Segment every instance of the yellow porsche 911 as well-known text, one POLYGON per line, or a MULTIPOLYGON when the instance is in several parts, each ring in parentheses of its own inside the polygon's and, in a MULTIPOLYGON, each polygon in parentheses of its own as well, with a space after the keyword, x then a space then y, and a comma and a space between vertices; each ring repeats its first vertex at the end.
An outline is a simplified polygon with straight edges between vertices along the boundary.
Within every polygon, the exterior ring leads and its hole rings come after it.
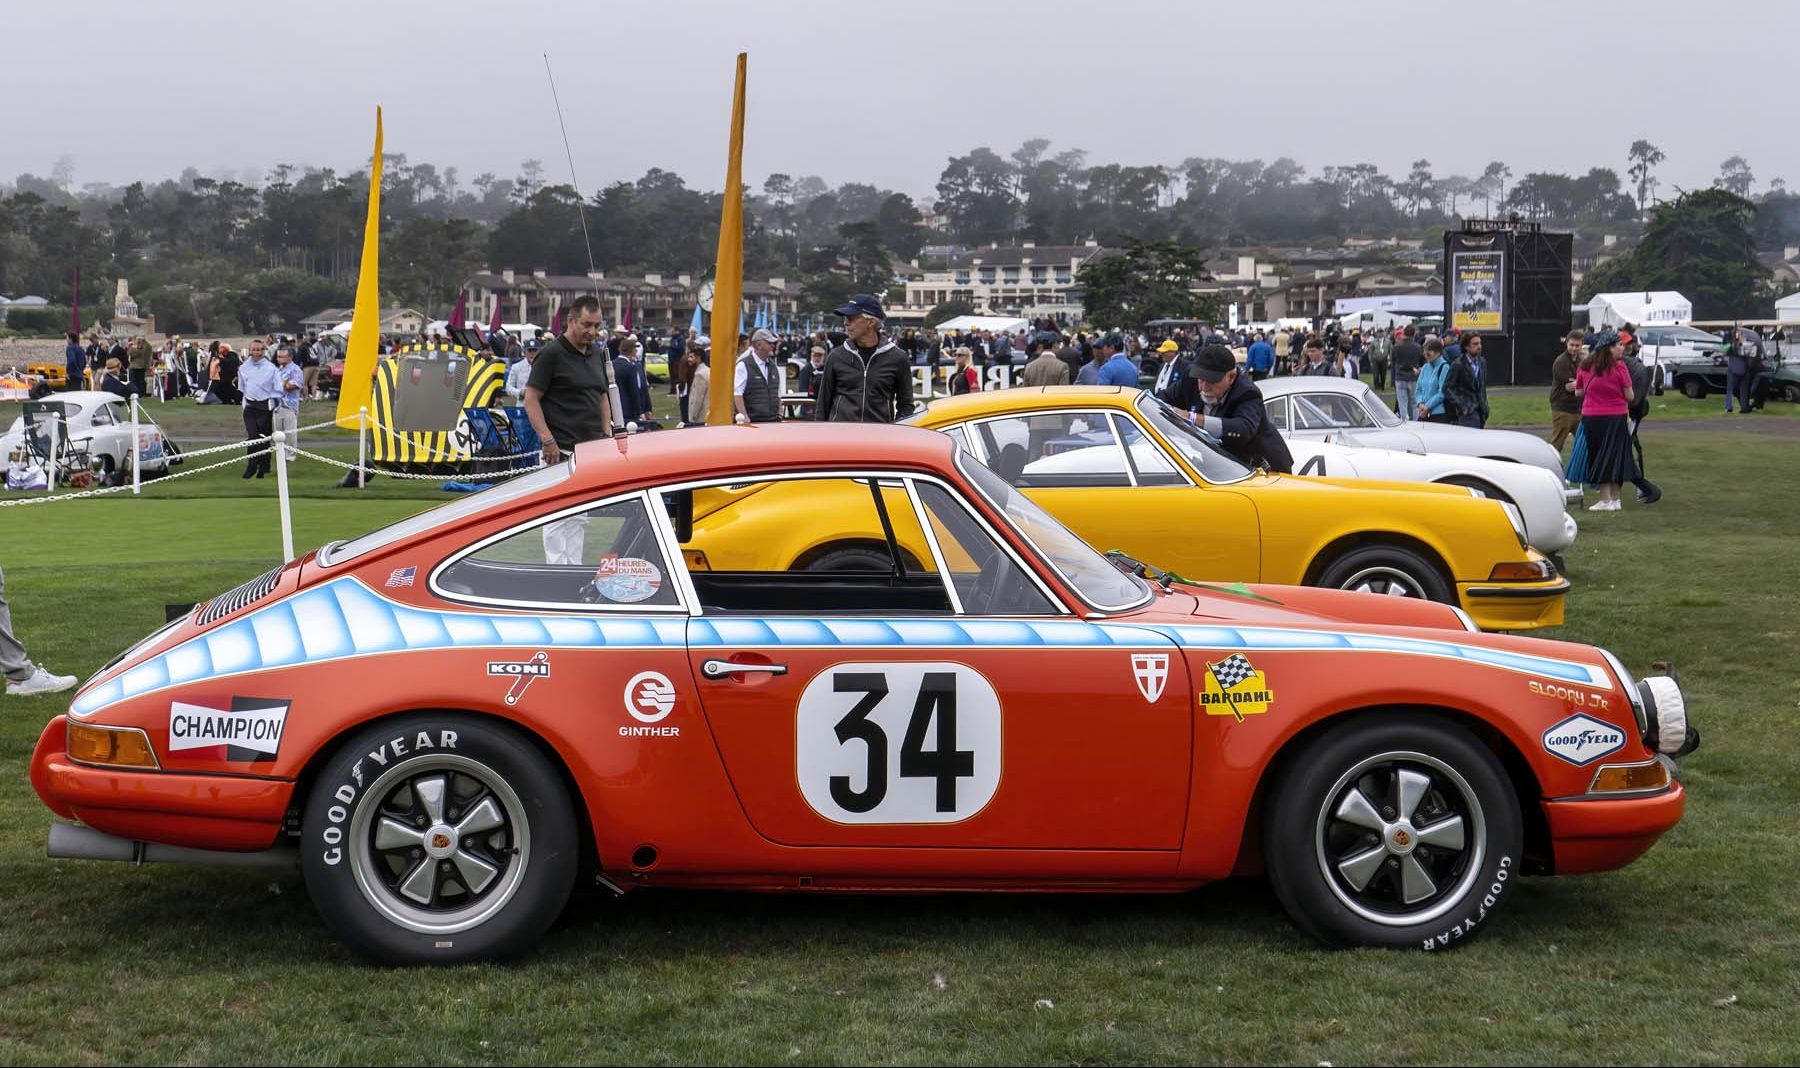
MULTIPOLYGON (((1524 523, 1516 508, 1455 486, 1271 474, 1248 469, 1179 413, 1146 392, 1116 386, 1001 389, 939 400, 908 422, 949 433, 971 453, 1096 548, 1117 551, 1191 580, 1325 586, 1399 597, 1421 597, 1460 606, 1482 630, 1520 630, 1559 625, 1568 584, 1548 559, 1526 545, 1524 523)), ((793 483, 696 492, 689 566, 754 570, 891 568, 890 529, 903 557, 923 562, 931 559, 924 532, 896 528, 877 513, 908 514, 910 510, 873 508, 867 486, 793 483), (791 495, 792 511, 758 507, 758 531, 738 529, 745 518, 729 505, 743 491, 791 495), (867 532, 808 521, 819 514, 867 516, 867 532), (727 549, 715 535, 728 528, 735 546, 755 546, 754 560, 727 549)))

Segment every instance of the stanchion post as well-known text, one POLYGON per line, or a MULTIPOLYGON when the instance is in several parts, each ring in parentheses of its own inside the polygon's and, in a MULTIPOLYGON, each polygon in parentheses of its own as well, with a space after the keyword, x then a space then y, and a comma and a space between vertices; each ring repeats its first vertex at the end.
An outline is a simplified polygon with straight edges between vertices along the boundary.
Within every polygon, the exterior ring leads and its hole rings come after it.
POLYGON ((141 482, 140 474, 142 450, 140 442, 139 401, 136 393, 131 395, 131 430, 130 439, 132 482, 132 492, 134 496, 139 495, 141 482))
POLYGON ((275 451, 275 462, 284 562, 295 559, 288 480, 287 459, 285 448, 287 436, 286 431, 276 431, 273 435, 273 447, 275 451))
POLYGON ((365 406, 359 409, 359 429, 357 483, 359 489, 366 487, 366 468, 368 410, 365 406))
POLYGON ((61 413, 53 413, 51 417, 47 466, 47 478, 46 491, 47 495, 54 494, 57 480, 58 448, 63 423, 61 413))

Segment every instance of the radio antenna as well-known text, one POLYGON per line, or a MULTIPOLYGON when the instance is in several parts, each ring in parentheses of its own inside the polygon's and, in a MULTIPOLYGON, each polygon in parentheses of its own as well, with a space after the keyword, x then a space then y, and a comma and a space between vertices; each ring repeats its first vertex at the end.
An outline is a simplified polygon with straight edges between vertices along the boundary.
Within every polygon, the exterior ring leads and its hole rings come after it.
MULTIPOLYGON (((589 233, 585 218, 585 199, 581 191, 573 159, 571 145, 547 53, 542 53, 571 177, 571 185, 577 197, 577 209, 589 267, 588 278, 596 301, 600 299, 596 276, 597 272, 589 233)), ((621 398, 610 356, 603 358, 603 372, 606 382, 611 417, 617 426, 622 413, 621 398)), ((603 340, 600 344, 603 351, 606 347, 603 340)))

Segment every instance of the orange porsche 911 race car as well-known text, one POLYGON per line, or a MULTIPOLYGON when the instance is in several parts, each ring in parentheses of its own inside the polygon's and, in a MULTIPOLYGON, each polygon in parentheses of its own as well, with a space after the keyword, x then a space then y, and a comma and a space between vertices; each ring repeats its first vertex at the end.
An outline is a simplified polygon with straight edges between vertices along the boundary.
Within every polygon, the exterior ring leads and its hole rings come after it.
POLYGON ((1331 944, 1448 948, 1480 931, 1522 875, 1603 871, 1631 862, 1680 819, 1686 798, 1671 761, 1698 743, 1672 678, 1635 679, 1608 653, 1586 646, 1479 632, 1454 606, 1328 589, 1198 585, 1086 545, 943 434, 910 428, 807 424, 686 430, 582 445, 571 460, 305 556, 203 603, 107 665, 44 731, 30 763, 32 785, 53 811, 53 857, 298 864, 321 915, 359 953, 390 962, 460 961, 517 953, 542 937, 582 878, 621 892, 664 886, 796 891, 1012 890, 1177 891, 1237 874, 1265 872, 1296 924, 1331 944), (833 482, 844 508, 806 521, 881 531, 886 555, 828 569, 748 570, 726 555, 734 516, 754 516, 761 484, 833 482), (710 513, 698 548, 694 514, 720 493, 737 503, 710 513))

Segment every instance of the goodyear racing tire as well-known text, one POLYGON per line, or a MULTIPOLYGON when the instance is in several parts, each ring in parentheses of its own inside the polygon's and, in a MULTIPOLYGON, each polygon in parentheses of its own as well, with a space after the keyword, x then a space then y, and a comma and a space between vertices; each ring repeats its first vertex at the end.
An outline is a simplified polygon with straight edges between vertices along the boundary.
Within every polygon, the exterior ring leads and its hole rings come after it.
POLYGON ((1453 605, 1457 603, 1452 591, 1436 568, 1417 552, 1399 545, 1370 545, 1350 551, 1334 561, 1321 572, 1314 585, 1396 596, 1418 597, 1453 605))
POLYGON ((442 963, 502 958, 534 946, 562 910, 574 884, 579 857, 577 824, 568 793, 552 764, 529 740, 505 725, 462 713, 413 713, 366 727, 345 739, 322 768, 302 813, 302 865, 307 890, 327 924, 357 953, 388 964, 442 963))
POLYGON ((1436 949, 1460 945, 1487 925, 1520 876, 1523 824, 1517 796, 1500 762, 1488 748, 1457 725, 1421 714, 1394 713, 1364 716, 1327 731, 1293 756, 1272 788, 1262 836, 1266 867, 1275 893, 1297 926, 1330 945, 1436 949))

